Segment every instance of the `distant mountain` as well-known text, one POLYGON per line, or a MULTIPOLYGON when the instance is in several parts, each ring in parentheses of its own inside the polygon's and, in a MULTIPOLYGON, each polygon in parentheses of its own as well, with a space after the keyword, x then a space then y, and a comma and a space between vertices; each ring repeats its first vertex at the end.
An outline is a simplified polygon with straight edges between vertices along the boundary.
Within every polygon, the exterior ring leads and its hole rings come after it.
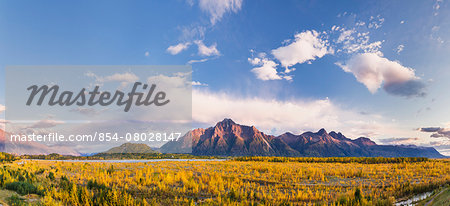
POLYGON ((29 154, 41 154, 45 155, 53 153, 59 153, 57 154, 67 155, 78 156, 81 154, 69 146, 48 146, 44 144, 37 142, 15 142, 7 141, 6 136, 8 136, 8 133, 0 129, 0 151, 18 155, 29 154))
POLYGON ((236 124, 232 119, 225 119, 212 127, 205 129, 200 128, 190 131, 177 142, 168 142, 159 149, 164 153, 191 153, 195 155, 243 156, 251 156, 255 155, 266 156, 281 156, 336 157, 376 157, 380 156, 387 157, 421 157, 438 158, 445 157, 431 147, 424 147, 397 145, 378 145, 368 138, 363 137, 353 140, 346 137, 343 134, 334 132, 327 133, 324 128, 315 133, 311 132, 307 132, 297 135, 290 133, 285 133, 279 136, 266 135, 258 130, 253 126, 248 126, 236 124))
POLYGON ((99 153, 95 152, 93 153, 80 153, 80 156, 86 157, 93 156, 99 153))
POLYGON ((105 153, 109 154, 116 153, 155 153, 155 151, 150 148, 147 144, 129 143, 125 143, 117 147, 114 147, 108 150, 109 151, 102 152, 105 153))

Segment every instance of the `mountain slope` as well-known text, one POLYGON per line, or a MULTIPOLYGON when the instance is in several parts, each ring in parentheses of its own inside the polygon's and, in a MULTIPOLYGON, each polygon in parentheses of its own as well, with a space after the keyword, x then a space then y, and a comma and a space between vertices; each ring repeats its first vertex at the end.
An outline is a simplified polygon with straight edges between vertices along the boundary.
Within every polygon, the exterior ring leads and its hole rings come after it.
POLYGON ((129 143, 125 143, 117 147, 114 147, 102 153, 112 154, 113 153, 155 153, 149 146, 145 144, 129 143))
POLYGON ((205 129, 195 129, 189 132, 178 142, 169 142, 161 147, 160 151, 166 153, 191 153, 195 155, 243 156, 306 156, 329 157, 346 157, 350 156, 359 157, 375 157, 379 156, 392 157, 423 157, 438 158, 445 157, 431 147, 423 147, 396 145, 379 145, 367 138, 363 137, 353 140, 346 137, 343 134, 334 132, 327 133, 324 128, 315 133, 311 132, 306 132, 299 135, 295 135, 291 133, 285 133, 279 136, 266 135, 258 130, 253 126, 240 125, 229 119, 225 119, 212 127, 205 129))
POLYGON ((81 154, 69 146, 58 145, 50 146, 37 142, 11 142, 5 138, 10 134, 0 129, 0 150, 5 152, 19 155, 28 154, 45 154, 43 155, 54 153, 65 155, 79 156, 81 154))

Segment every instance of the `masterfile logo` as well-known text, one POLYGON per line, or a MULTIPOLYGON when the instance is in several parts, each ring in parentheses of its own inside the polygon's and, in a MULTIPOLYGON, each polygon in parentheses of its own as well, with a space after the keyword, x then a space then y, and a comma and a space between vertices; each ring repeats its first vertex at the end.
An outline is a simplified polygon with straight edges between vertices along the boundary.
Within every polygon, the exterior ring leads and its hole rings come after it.
POLYGON ((134 82, 131 92, 127 93, 127 95, 123 92, 117 89, 114 94, 107 91, 99 92, 99 86, 97 86, 91 91, 87 91, 87 88, 82 88, 74 97, 74 92, 70 91, 64 91, 59 94, 60 87, 56 85, 51 86, 43 85, 39 87, 37 85, 33 85, 27 88, 27 90, 31 91, 28 99, 25 105, 30 106, 33 102, 34 98, 38 95, 38 99, 35 104, 39 106, 43 104, 44 100, 49 95, 47 105, 52 106, 56 105, 63 106, 69 106, 73 105, 82 106, 96 106, 94 105, 108 106, 116 102, 116 106, 125 106, 124 111, 128 112, 133 103, 135 98, 136 100, 134 104, 138 106, 144 105, 145 106, 153 105, 158 106, 163 106, 170 102, 170 100, 166 99, 166 93, 163 91, 157 91, 155 95, 153 95, 156 88, 156 84, 148 85, 141 82, 134 82), (142 90, 148 90, 145 92, 138 92, 139 86, 142 86, 142 90), (97 100, 95 100, 97 95, 98 95, 97 100))
POLYGON ((5 114, 7 123, 6 128, 9 136, 6 148, 8 152, 13 152, 19 143, 39 142, 41 144, 64 146, 111 148, 119 143, 131 142, 147 144, 151 146, 158 147, 169 141, 176 141, 191 128, 192 114, 192 83, 191 76, 192 70, 190 66, 7 66, 6 71, 6 106, 8 110, 5 114))

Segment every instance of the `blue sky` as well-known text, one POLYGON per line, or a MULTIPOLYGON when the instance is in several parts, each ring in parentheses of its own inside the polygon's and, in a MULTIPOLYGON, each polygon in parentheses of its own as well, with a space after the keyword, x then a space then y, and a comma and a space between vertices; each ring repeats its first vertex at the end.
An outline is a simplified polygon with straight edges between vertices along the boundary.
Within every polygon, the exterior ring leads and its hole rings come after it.
MULTIPOLYGON (((0 1, 0 81, 5 82, 4 67, 10 65, 192 65, 194 85, 194 121, 200 126, 209 126, 223 118, 229 117, 240 123, 254 125, 268 133, 278 134, 287 130, 296 133, 323 128, 340 131, 352 138, 368 136, 380 143, 430 145, 437 147, 442 153, 450 154, 450 120, 450 96, 447 91, 450 86, 450 35, 450 15, 449 0, 428 1, 262 1, 228 0, 213 1, 178 0, 170 1, 80 1, 76 3, 65 1, 0 1)), ((0 84, 0 105, 4 105, 4 84, 0 84)))

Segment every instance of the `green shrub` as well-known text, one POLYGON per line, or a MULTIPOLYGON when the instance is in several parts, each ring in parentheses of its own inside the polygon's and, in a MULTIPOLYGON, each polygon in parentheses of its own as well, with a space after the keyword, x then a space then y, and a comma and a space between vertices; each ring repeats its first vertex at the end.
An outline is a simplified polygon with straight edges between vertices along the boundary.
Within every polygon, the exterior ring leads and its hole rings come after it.
POLYGON ((17 195, 12 195, 11 197, 7 198, 7 201, 9 205, 14 206, 20 206, 27 205, 24 200, 24 199, 20 197, 17 195))
POLYGON ((6 184, 6 189, 15 191, 20 194, 22 195, 31 194, 38 194, 38 191, 36 186, 27 182, 23 182, 19 181, 20 182, 14 182, 6 184))

